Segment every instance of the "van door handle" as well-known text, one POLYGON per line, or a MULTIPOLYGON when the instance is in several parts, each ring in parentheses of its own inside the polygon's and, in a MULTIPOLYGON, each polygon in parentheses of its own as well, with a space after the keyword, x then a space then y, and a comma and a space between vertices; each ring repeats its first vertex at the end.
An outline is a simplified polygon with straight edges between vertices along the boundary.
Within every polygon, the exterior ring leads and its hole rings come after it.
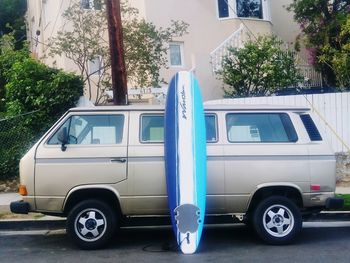
POLYGON ((112 159, 109 161, 114 162, 125 163, 126 161, 126 159, 124 158, 116 158, 112 159))

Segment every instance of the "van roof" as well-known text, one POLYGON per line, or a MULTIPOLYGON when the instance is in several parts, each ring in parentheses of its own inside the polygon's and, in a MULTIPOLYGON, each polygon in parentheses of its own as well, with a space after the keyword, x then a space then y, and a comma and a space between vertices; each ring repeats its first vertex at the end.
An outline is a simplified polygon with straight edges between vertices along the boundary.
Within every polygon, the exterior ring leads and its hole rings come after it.
MULTIPOLYGON (((219 111, 223 110, 224 111, 228 110, 245 111, 251 110, 262 111, 282 111, 280 110, 287 111, 309 111, 310 108, 299 106, 274 105, 252 104, 243 104, 245 105, 221 103, 219 104, 204 103, 205 110, 210 111, 219 111)), ((79 107, 70 109, 69 111, 145 111, 160 111, 164 110, 164 105, 139 105, 135 105, 115 106, 108 106, 86 107, 79 107)))

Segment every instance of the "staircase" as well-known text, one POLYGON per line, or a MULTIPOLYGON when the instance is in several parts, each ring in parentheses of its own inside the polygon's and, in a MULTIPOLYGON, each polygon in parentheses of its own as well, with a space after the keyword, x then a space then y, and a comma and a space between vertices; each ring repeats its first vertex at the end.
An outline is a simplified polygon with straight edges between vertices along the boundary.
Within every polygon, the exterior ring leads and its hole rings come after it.
MULTIPOLYGON (((216 48, 210 53, 210 59, 213 73, 217 75, 217 72, 221 70, 223 58, 228 54, 228 49, 231 47, 240 48, 244 46, 245 36, 244 24, 240 24, 239 28, 232 34, 223 42, 216 48)), ((298 68, 301 74, 304 78, 304 81, 303 81, 294 86, 297 87, 310 88, 317 87, 322 87, 322 75, 314 69, 314 67, 308 63, 306 59, 302 58, 301 55, 285 45, 284 46, 287 52, 291 52, 295 59, 298 68)))
POLYGON ((239 28, 223 42, 215 49, 210 53, 210 57, 213 73, 216 74, 222 67, 222 61, 224 57, 228 54, 228 48, 231 47, 235 47, 239 48, 243 47, 244 41, 243 36, 244 38, 243 32, 244 34, 244 28, 243 24, 240 24, 239 28))

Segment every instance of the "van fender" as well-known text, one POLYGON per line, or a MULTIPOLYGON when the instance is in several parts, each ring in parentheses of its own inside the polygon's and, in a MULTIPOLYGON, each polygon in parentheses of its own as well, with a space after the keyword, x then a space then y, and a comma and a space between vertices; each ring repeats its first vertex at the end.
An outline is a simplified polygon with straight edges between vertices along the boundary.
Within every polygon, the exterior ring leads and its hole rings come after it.
POLYGON ((254 206, 255 199, 259 194, 259 192, 266 191, 265 193, 267 196, 278 195, 279 192, 283 192, 288 189, 296 191, 300 196, 301 200, 299 201, 304 202, 303 197, 302 193, 303 193, 302 189, 297 185, 289 182, 273 182, 271 183, 265 183, 257 185, 256 189, 252 192, 251 191, 250 197, 247 204, 247 212, 252 206, 253 205, 254 206), (271 194, 270 195, 269 190, 271 190, 271 194))
POLYGON ((85 190, 99 189, 100 190, 106 190, 110 192, 115 196, 119 203, 120 207, 121 213, 123 213, 123 208, 120 201, 121 200, 120 193, 113 187, 109 185, 91 184, 92 185, 83 185, 77 186, 71 189, 66 196, 64 202, 63 201, 62 211, 64 211, 66 207, 68 202, 72 196, 72 195, 78 191, 85 190))

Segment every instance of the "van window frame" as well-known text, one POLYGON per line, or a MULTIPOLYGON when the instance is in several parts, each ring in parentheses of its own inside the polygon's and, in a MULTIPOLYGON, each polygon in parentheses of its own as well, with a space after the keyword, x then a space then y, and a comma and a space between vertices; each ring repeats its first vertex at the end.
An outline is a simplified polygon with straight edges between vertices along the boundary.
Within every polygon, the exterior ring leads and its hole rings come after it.
POLYGON ((80 112, 71 112, 73 113, 67 115, 67 118, 64 118, 60 123, 49 135, 45 141, 45 146, 50 147, 58 146, 61 144, 50 144, 48 143, 52 138, 61 128, 66 122, 67 121, 69 121, 68 130, 67 132, 69 133, 71 126, 72 118, 75 116, 119 116, 123 117, 122 137, 120 142, 119 143, 107 144, 67 144, 67 145, 75 147, 88 147, 95 146, 93 147, 114 146, 118 146, 123 145, 124 138, 125 134, 125 125, 126 117, 124 113, 111 113, 105 114, 102 112, 97 113, 99 114, 93 114, 84 112, 78 113, 80 112))
MULTIPOLYGON (((164 144, 165 140, 163 139, 163 141, 143 141, 142 138, 142 133, 143 129, 142 122, 142 118, 145 116, 162 117, 163 117, 165 121, 165 114, 161 113, 141 113, 139 119, 139 142, 142 144, 164 144)), ((164 126, 166 125, 163 125, 163 136, 164 134, 164 126)), ((162 137, 164 138, 165 136, 162 137)))
POLYGON ((215 113, 209 112, 211 113, 205 113, 205 117, 208 116, 214 116, 215 122, 215 130, 216 140, 214 141, 210 141, 206 140, 206 143, 218 143, 219 141, 219 136, 218 121, 218 115, 215 113))
POLYGON ((298 142, 299 141, 299 137, 297 131, 293 122, 288 112, 244 112, 239 111, 235 112, 227 112, 225 115, 225 127, 226 139, 229 144, 294 144, 298 142), (281 121, 284 129, 288 138, 288 141, 240 141, 238 142, 229 140, 228 132, 227 119, 228 115, 232 115, 233 114, 248 114, 246 115, 253 114, 257 115, 262 114, 272 114, 283 115, 287 116, 288 119, 291 125, 292 130, 287 132, 287 128, 289 128, 290 127, 286 127, 282 120, 281 121), (291 132, 295 134, 295 136, 296 140, 294 140, 290 141, 289 139, 288 132, 291 132))
MULTIPOLYGON (((142 117, 147 116, 154 116, 163 117, 164 119, 164 130, 165 128, 165 114, 163 113, 141 113, 139 119, 139 143, 144 144, 164 144, 166 140, 161 141, 163 142, 149 141, 143 141, 142 138, 142 117)), ((214 141, 210 141, 206 140, 206 143, 209 144, 218 143, 219 141, 219 136, 218 121, 218 117, 216 113, 205 113, 205 117, 208 116, 214 116, 215 122, 215 130, 216 140, 214 141)), ((164 138, 165 139, 165 135, 164 138)))

